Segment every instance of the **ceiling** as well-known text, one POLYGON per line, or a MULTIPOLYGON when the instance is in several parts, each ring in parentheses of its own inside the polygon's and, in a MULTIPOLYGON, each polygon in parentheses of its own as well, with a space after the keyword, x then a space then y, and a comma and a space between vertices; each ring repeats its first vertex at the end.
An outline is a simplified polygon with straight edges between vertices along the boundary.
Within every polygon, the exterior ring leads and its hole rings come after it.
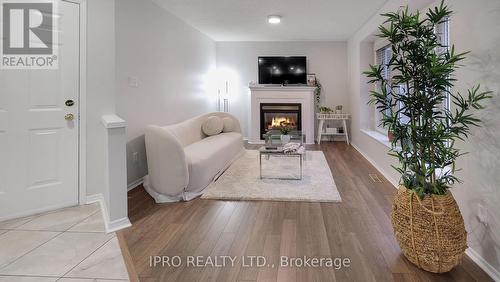
POLYGON ((152 0, 159 5, 210 37, 217 41, 345 41, 353 34, 389 0, 152 0), (282 15, 281 24, 273 25, 267 23, 267 15, 282 15))

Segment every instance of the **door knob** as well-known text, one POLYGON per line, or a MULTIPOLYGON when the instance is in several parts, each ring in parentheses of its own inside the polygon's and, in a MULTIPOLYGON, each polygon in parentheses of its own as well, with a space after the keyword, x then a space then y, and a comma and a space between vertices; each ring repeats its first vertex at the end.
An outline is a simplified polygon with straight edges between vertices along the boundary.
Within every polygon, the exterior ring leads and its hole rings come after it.
POLYGON ((65 115, 64 118, 65 120, 70 121, 74 120, 74 115, 71 113, 69 113, 65 115))

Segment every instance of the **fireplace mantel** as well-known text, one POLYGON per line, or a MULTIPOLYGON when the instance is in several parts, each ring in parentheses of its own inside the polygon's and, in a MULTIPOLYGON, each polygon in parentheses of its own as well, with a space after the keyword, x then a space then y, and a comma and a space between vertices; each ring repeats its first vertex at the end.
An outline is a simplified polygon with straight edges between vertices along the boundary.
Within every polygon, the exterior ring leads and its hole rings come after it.
POLYGON ((272 91, 289 92, 293 92, 297 91, 301 92, 306 91, 311 91, 314 93, 315 88, 317 87, 307 86, 282 86, 266 85, 268 86, 261 85, 257 85, 255 86, 251 86, 249 87, 252 92, 255 91, 272 91))
POLYGON ((250 86, 251 100, 251 111, 250 122, 249 143, 254 144, 260 144, 264 143, 260 135, 260 104, 281 103, 293 103, 301 105, 301 110, 302 122, 301 127, 306 136, 306 144, 314 144, 314 93, 315 87, 303 86, 250 86))

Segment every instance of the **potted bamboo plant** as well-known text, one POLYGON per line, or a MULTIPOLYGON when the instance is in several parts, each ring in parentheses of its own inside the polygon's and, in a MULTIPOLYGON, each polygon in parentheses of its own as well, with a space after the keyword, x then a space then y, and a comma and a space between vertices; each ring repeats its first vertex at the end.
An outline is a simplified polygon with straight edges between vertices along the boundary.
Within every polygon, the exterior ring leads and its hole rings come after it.
POLYGON ((392 56, 387 67, 393 75, 387 78, 383 74, 383 66, 372 65, 365 73, 372 83, 376 83, 379 87, 371 93, 371 102, 382 115, 381 124, 393 133, 392 148, 389 154, 397 158, 400 166, 394 167, 401 175, 400 186, 394 200, 391 215, 391 219, 396 238, 404 255, 413 263, 425 270, 438 273, 447 272, 459 263, 467 244, 464 222, 457 204, 449 190, 459 180, 456 176, 455 160, 463 154, 456 146, 455 141, 459 140, 466 141, 471 127, 479 126, 480 120, 474 116, 474 112, 483 108, 482 102, 491 97, 490 91, 480 91, 479 85, 469 89, 467 96, 453 91, 454 73, 467 53, 456 53, 453 46, 446 46, 440 40, 435 31, 438 26, 449 19, 452 13, 442 1, 440 6, 429 10, 425 15, 415 12, 409 12, 408 8, 392 13, 382 14, 387 19, 379 28, 379 36, 388 40, 392 47, 392 56))

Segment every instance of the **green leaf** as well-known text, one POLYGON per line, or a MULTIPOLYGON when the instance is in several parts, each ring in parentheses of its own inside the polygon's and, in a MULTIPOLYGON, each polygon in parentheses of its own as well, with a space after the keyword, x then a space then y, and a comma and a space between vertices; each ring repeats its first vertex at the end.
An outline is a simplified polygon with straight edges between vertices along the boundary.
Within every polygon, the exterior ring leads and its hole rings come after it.
POLYGON ((382 14, 386 21, 379 27, 379 36, 387 39, 391 45, 392 54, 387 66, 370 65, 368 70, 363 73, 371 83, 375 84, 374 90, 369 92, 369 102, 380 114, 381 118, 379 124, 393 132, 394 138, 388 154, 398 160, 400 166, 392 166, 401 176, 400 182, 423 198, 427 194, 444 194, 451 185, 461 181, 454 175, 457 170, 455 163, 457 159, 464 154, 455 146, 455 140, 467 141, 472 127, 482 125, 476 113, 485 107, 486 101, 492 97, 492 91, 482 91, 480 85, 475 86, 468 90, 466 96, 452 91, 456 79, 454 74, 469 52, 456 52, 454 44, 444 50, 435 33, 436 26, 448 20, 453 13, 443 1, 436 7, 429 9, 425 15, 411 11, 406 7, 398 11, 382 14), (449 98, 454 109, 448 109, 443 106, 449 98), (385 68, 389 68, 392 77, 384 78, 385 68), (452 169, 443 173, 437 173, 448 166, 452 169))

